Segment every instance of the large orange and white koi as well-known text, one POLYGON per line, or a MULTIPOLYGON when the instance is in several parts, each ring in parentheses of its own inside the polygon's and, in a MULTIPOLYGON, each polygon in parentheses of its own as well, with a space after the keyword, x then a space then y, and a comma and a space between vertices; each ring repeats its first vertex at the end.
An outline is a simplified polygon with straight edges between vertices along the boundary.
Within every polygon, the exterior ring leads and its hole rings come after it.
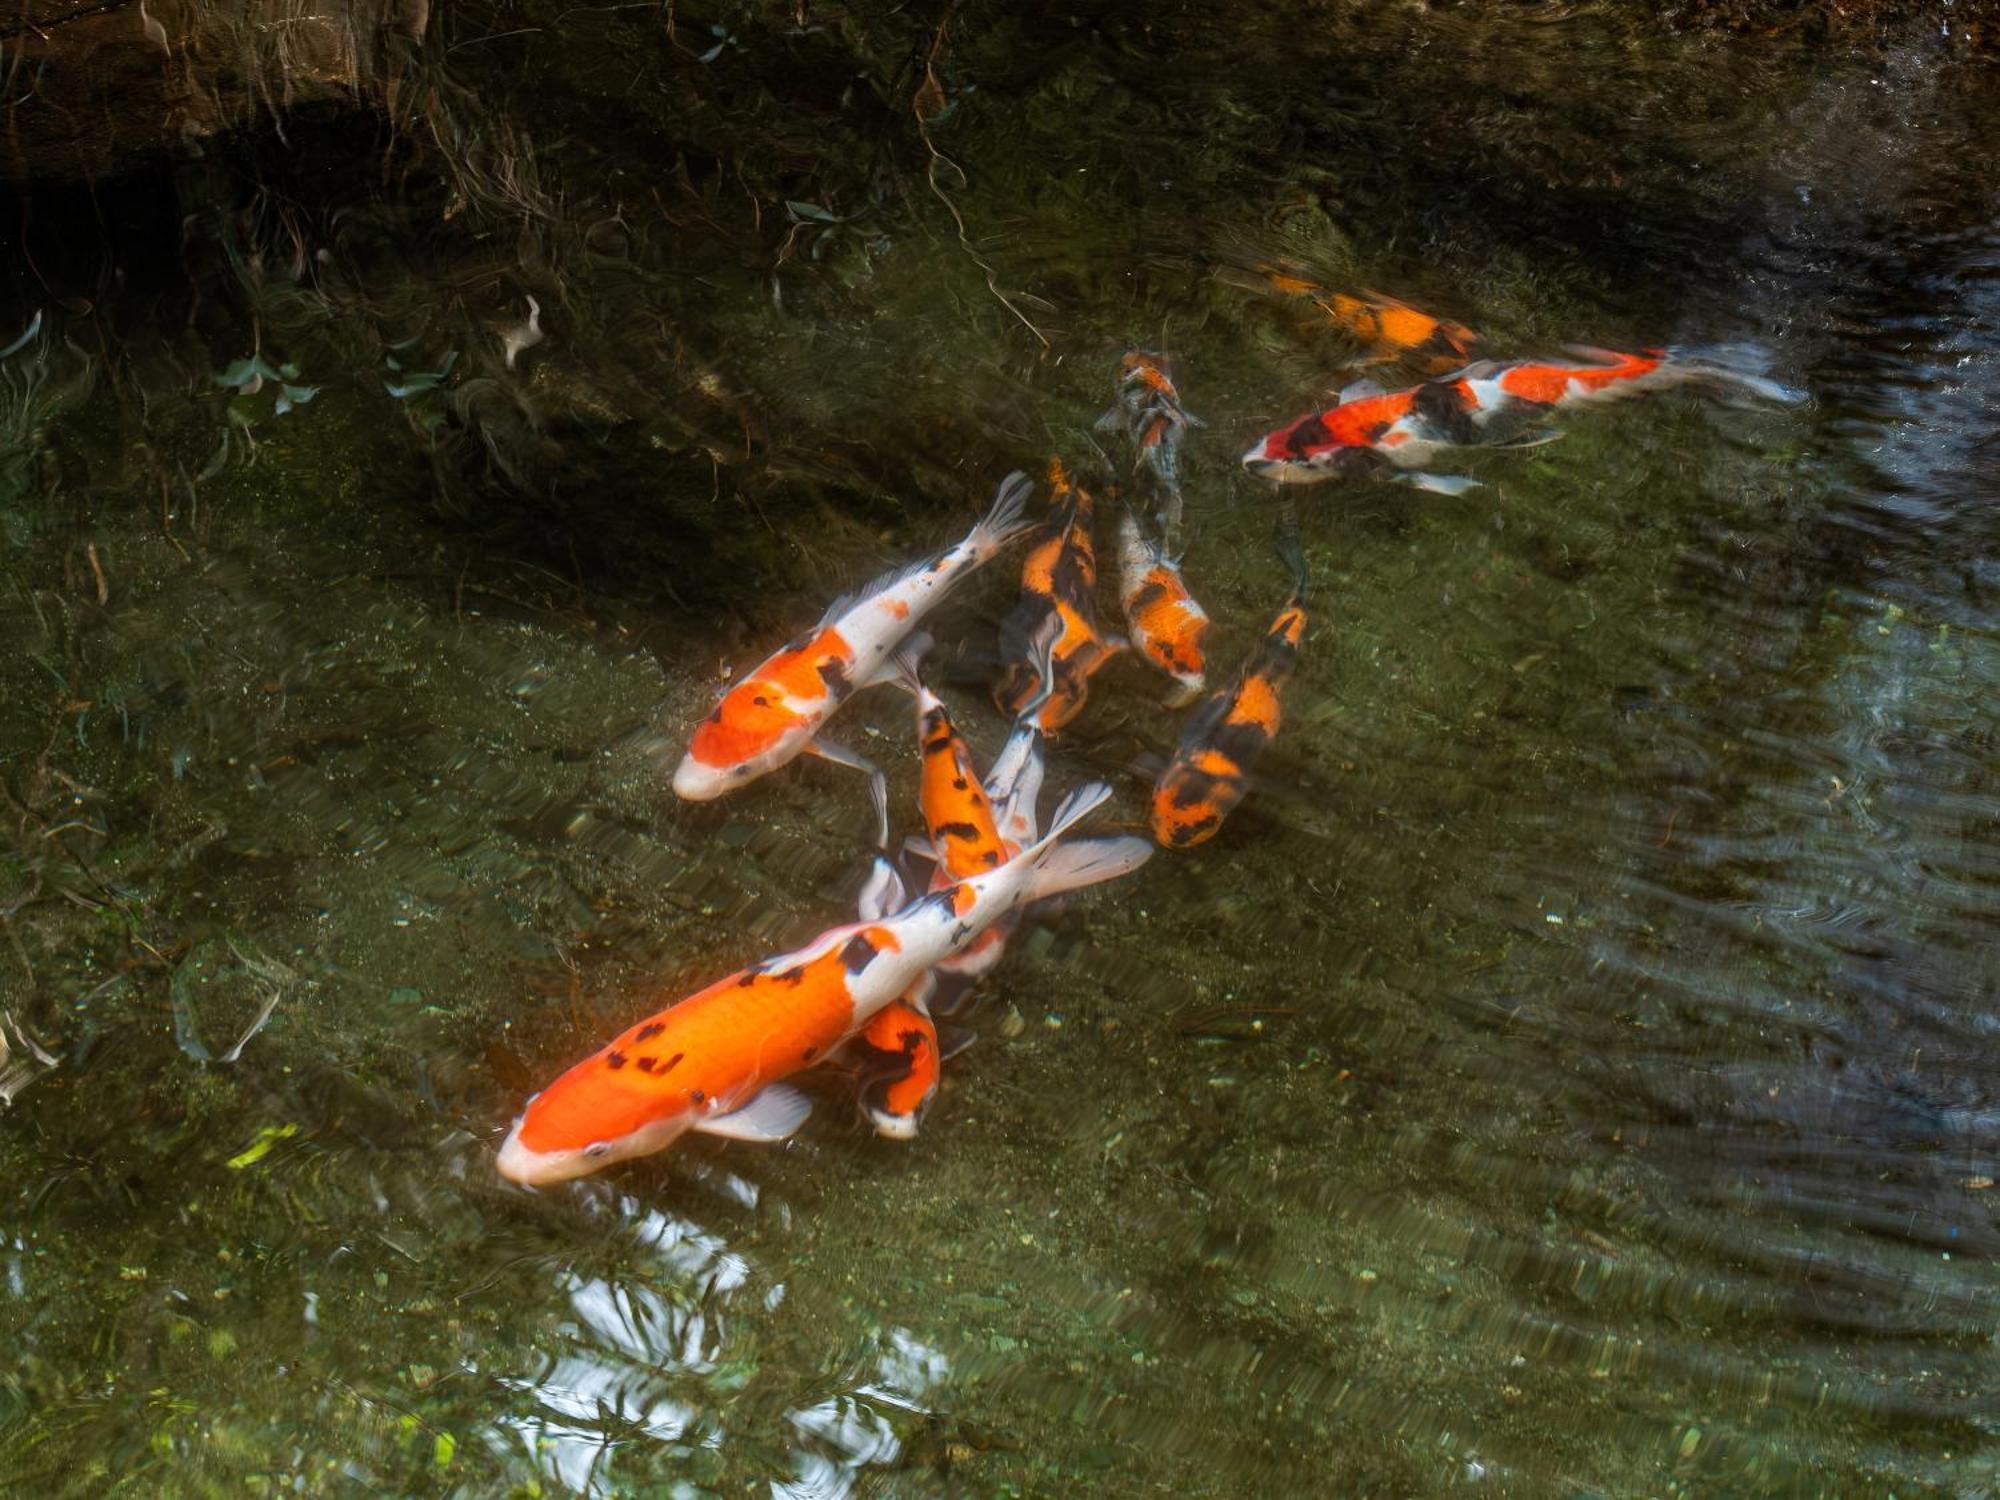
POLYGON ((835 602, 812 630, 788 643, 729 690, 697 729, 672 781, 680 797, 696 801, 717 798, 808 752, 870 774, 886 840, 886 795, 879 771, 866 760, 820 736, 825 723, 857 689, 894 678, 888 659, 950 591, 1030 526, 1021 515, 1032 486, 1018 471, 1003 481, 989 511, 960 543, 929 559, 881 578, 862 592, 835 602))
POLYGON ((1060 842, 1076 821, 1110 797, 1109 787, 1094 783, 1071 793, 1047 836, 998 868, 923 897, 888 918, 837 926, 804 946, 733 974, 635 1024, 530 1100, 499 1149, 497 1169, 512 1181, 536 1186, 586 1175, 616 1162, 660 1151, 690 1129, 736 1139, 772 1141, 793 1133, 809 1112, 809 1103, 782 1080, 821 1061, 941 962, 1023 904, 1120 876, 1140 866, 1151 851, 1145 841, 1128 837, 1060 842))

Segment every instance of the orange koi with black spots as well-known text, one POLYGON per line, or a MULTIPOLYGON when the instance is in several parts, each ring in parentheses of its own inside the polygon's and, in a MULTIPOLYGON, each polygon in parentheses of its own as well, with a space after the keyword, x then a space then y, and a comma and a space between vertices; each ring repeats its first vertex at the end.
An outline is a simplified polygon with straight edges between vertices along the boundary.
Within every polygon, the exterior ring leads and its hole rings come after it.
MULTIPOLYGON (((929 1012, 929 1002, 937 987, 934 974, 926 974, 901 997, 879 1012, 844 1049, 844 1057, 859 1069, 859 1108, 880 1136, 907 1141, 915 1137, 940 1087, 943 1062, 971 1043, 971 1033, 937 1026, 929 1012)), ((879 857, 861 899, 859 914, 863 920, 878 920, 905 902, 903 883, 887 859, 879 857)))
POLYGON ((1096 620, 1097 571, 1094 542, 1094 503, 1088 490, 1072 483, 1059 458, 1050 463, 1051 509, 1044 537, 1031 548, 1023 565, 1021 598, 1001 625, 1001 654, 1008 664, 994 692, 996 703, 1007 715, 1029 717, 1045 732, 1054 733, 1075 718, 1087 696, 1089 678, 1123 646, 1100 635, 1096 620), (1054 630, 1052 681, 1046 683, 1037 664, 1036 640, 1054 630))
POLYGON ((889 917, 835 927, 802 948, 766 960, 710 985, 628 1029, 530 1100, 500 1148, 496 1165, 504 1177, 530 1186, 564 1181, 665 1148, 689 1129, 744 1140, 772 1141, 790 1135, 810 1111, 805 1098, 783 1082, 853 1037, 943 960, 1023 904, 1136 870, 1151 850, 1131 837, 1059 842, 1074 823, 1109 797, 1109 787, 1093 783, 1067 799, 1047 837, 998 868, 922 898, 889 917))

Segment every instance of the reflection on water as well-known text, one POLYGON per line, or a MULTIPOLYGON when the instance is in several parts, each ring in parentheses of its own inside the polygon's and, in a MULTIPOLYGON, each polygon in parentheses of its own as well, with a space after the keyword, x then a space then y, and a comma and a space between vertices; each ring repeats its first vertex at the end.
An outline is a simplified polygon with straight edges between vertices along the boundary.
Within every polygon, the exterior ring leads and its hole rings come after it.
MULTIPOLYGON (((393 69, 390 147, 367 116, 311 114, 121 184, 86 236, 47 198, 38 266, 0 332, 44 325, 0 364, 0 1144, 8 1185, 0 1476, 24 1493, 230 1489, 481 1494, 1067 1492, 1976 1495, 2000 1485, 1992 1326, 2000 1148, 1995 433, 2000 431, 2000 198, 1991 71, 1932 28, 1867 57, 1645 32, 1596 14, 1372 13, 952 18, 524 7, 457 9, 393 69), (1802 411, 1664 397, 1578 417, 1550 447, 1465 458, 1485 488, 1453 499, 1378 486, 1300 491, 1317 610, 1262 785, 1216 841, 1077 902, 1019 941, 916 1143, 875 1139, 838 1076, 808 1077, 816 1114, 783 1150, 695 1139, 598 1180, 531 1195, 497 1180, 491 1150, 523 1096, 632 1016, 849 911, 870 819, 847 773, 805 764, 713 807, 674 803, 665 775, 717 683, 858 580, 960 532, 999 474, 1060 449, 1081 466, 1124 348, 1165 348, 1189 405, 1186 572, 1233 661, 1283 596, 1268 492, 1236 466, 1248 441, 1343 382, 1358 351, 1240 273, 1278 259, 1465 320, 1500 354, 1586 343, 1744 344, 1813 397, 1802 411), (310 401, 216 378, 254 352, 310 401)), ((1154 679, 1113 665, 1060 745, 1054 784, 1107 775, 1126 819, 1176 731, 1154 679)), ((985 757, 999 737, 982 699, 1010 579, 990 577, 940 619, 942 686, 985 757)), ((908 806, 907 707, 882 694, 854 708, 908 806)))

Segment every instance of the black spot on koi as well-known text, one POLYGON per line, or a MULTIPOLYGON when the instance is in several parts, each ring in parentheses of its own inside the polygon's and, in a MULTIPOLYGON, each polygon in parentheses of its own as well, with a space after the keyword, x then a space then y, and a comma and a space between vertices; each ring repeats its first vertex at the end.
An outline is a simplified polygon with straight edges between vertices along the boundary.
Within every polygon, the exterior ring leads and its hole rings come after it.
POLYGON ((856 934, 842 949, 840 958, 844 968, 851 974, 859 973, 868 966, 879 951, 865 934, 856 934))

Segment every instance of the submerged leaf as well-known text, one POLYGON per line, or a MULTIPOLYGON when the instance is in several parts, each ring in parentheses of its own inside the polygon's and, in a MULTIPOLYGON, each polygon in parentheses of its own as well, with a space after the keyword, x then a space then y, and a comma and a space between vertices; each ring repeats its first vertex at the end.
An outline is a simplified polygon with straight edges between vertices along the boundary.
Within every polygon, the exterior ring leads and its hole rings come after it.
POLYGON ((281 1125, 260 1127, 251 1145, 235 1156, 227 1160, 225 1166, 232 1170, 241 1170, 257 1162, 270 1152, 277 1143, 298 1134, 298 1125, 289 1122, 281 1125))

